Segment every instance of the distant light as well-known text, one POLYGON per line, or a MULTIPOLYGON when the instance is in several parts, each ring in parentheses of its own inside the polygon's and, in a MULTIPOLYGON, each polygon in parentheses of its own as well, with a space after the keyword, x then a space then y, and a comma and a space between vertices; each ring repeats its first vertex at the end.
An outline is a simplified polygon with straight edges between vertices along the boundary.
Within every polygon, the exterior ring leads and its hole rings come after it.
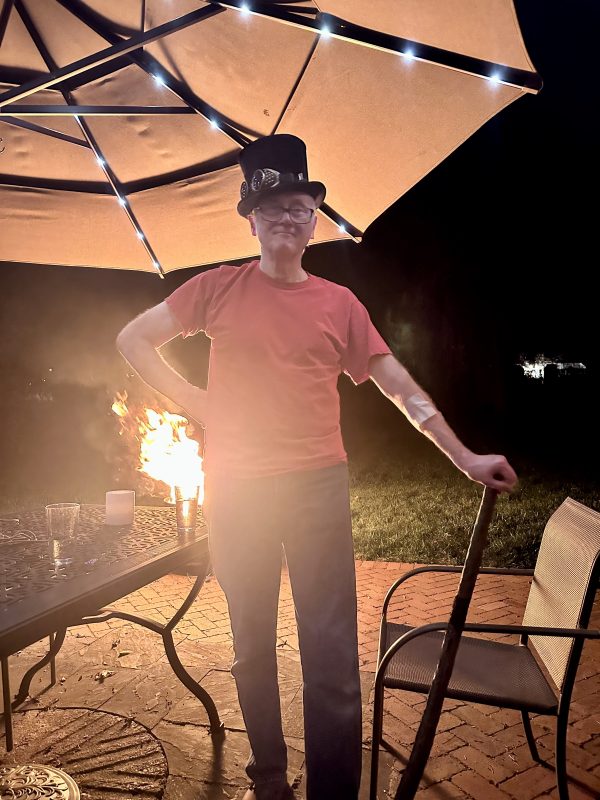
POLYGON ((136 231, 136 236, 137 234, 138 239, 142 240, 144 239, 144 235, 140 230, 136 231))
POLYGON ((243 16, 249 16, 250 14, 250 9, 247 3, 242 3, 240 9, 243 16))
POLYGON ((119 196, 118 197, 118 201, 121 206, 125 207, 126 205, 126 200, 123 198, 119 196))
POLYGON ((491 83, 496 84, 500 83, 501 78, 500 77, 499 73, 493 73, 492 75, 488 77, 488 79, 491 83))
POLYGON ((328 38, 331 36, 331 32, 330 28, 326 25, 323 25, 320 29, 320 35, 324 38, 328 38))
POLYGON ((410 49, 403 51, 402 55, 408 60, 410 61, 414 59, 415 58, 414 51, 410 49))
POLYGON ((338 227, 339 231, 342 233, 347 233, 347 230, 345 225, 341 224, 338 227))
POLYGON ((161 86, 165 86, 166 85, 164 79, 159 75, 153 75, 153 78, 156 83, 161 86))
POLYGON ((540 379, 545 379, 545 368, 549 366, 555 367, 558 377, 567 377, 572 376, 575 372, 586 369, 586 365, 581 362, 564 362, 557 359, 547 357, 542 354, 537 356, 533 361, 526 360, 522 355, 519 365, 523 370, 524 374, 529 378, 540 379))
POLYGON ((48 371, 51 372, 53 371, 53 368, 49 368, 48 371))
POLYGON ((106 161, 101 157, 97 157, 96 159, 98 164, 102 167, 104 167, 106 163, 106 161))
POLYGON ((210 123, 211 127, 214 129, 219 129, 219 126, 216 120, 212 119, 211 118, 210 123))

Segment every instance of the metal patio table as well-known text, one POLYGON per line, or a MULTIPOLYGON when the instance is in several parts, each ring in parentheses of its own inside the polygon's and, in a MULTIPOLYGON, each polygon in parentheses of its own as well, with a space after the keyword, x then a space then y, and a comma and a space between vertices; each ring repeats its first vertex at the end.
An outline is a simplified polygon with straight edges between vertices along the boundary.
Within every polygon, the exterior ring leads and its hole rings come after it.
POLYGON ((203 585, 209 566, 208 537, 205 525, 200 521, 196 533, 181 535, 177 531, 174 507, 136 507, 134 525, 116 528, 104 525, 104 506, 82 505, 76 537, 59 554, 47 535, 44 508, 19 514, 19 529, 35 535, 37 540, 20 539, 0 542, 0 652, 7 752, 13 748, 12 711, 27 698, 32 678, 39 669, 51 662, 51 683, 55 682, 54 659, 61 647, 68 627, 119 618, 141 625, 161 635, 169 663, 179 679, 203 704, 208 714, 212 737, 223 737, 224 728, 212 698, 189 674, 178 657, 171 632, 190 607, 203 585), (173 617, 165 624, 130 613, 114 610, 106 606, 172 571, 185 572, 196 577, 191 590, 173 617), (50 640, 49 652, 24 675, 15 698, 11 700, 8 666, 9 656, 47 636, 50 640), (57 565, 57 555, 71 563, 57 565))

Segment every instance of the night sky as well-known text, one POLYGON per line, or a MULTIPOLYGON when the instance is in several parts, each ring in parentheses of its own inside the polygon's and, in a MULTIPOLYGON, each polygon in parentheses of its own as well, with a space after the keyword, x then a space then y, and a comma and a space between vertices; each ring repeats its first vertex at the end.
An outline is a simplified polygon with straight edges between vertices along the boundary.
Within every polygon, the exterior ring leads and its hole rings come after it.
MULTIPOLYGON (((516 5, 526 47, 545 84, 539 95, 526 95, 496 116, 368 228, 362 244, 338 243, 317 246, 306 251, 306 269, 350 286, 367 305, 376 323, 428 389, 445 386, 456 392, 469 376, 485 378, 486 370, 506 371, 519 355, 542 353, 599 367, 594 284, 597 261, 592 210, 598 207, 592 165, 596 162, 598 94, 595 59, 600 12, 595 0, 519 0, 516 5)), ((181 270, 161 281, 155 275, 104 270, 3 264, 2 269, 0 360, 3 375, 15 387, 28 375, 53 384, 64 383, 103 388, 109 393, 122 388, 126 369, 114 347, 114 338, 126 320, 159 301, 197 270, 181 270)), ((201 382, 206 368, 207 347, 198 343, 193 358, 178 345, 171 349, 175 364, 201 382)))

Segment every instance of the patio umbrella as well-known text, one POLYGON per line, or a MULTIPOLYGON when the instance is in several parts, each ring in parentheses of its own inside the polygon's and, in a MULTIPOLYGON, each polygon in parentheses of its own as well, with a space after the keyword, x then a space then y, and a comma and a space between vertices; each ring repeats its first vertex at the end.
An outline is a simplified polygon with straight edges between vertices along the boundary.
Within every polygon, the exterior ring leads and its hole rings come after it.
POLYGON ((317 3, 300 0, 205 2, 194 0, 3 0, 0 15, 0 202, 2 221, 0 261, 166 272, 182 268, 249 257, 257 254, 257 242, 235 210, 241 177, 236 158, 241 146, 261 135, 282 132, 299 135, 307 144, 311 177, 327 184, 327 204, 320 210, 315 242, 361 237, 368 225, 502 108, 542 85, 525 49, 512 0, 322 0, 317 3))

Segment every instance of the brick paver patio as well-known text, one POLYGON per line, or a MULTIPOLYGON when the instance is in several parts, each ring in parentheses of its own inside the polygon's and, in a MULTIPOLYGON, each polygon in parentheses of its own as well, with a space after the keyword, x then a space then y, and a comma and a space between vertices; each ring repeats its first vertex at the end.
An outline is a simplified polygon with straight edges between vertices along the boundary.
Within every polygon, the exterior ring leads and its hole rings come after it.
MULTIPOLYGON (((246 781, 243 769, 248 749, 229 666, 231 658, 231 635, 224 596, 215 578, 211 578, 176 631, 182 660, 212 693, 227 728, 221 773, 210 778, 212 753, 203 710, 170 673, 155 635, 118 620, 71 629, 57 663, 58 685, 46 691, 47 679, 43 672, 34 683, 35 709, 83 706, 131 716, 148 727, 163 745, 170 766, 164 800, 208 800, 241 797, 246 781), (114 673, 98 686, 98 668, 104 666, 114 673)), ((540 800, 557 797, 553 772, 531 761, 518 712, 450 701, 445 704, 433 751, 418 796, 423 800, 465 798, 476 800, 540 800)), ((600 642, 586 643, 574 695, 569 728, 568 761, 571 800, 600 797, 600 642)), ((372 691, 380 610, 385 593, 395 578, 415 565, 357 561, 359 648, 364 694, 364 776, 360 799, 367 798, 372 691)), ((301 678, 293 602, 286 568, 282 570, 278 642, 285 733, 290 750, 290 773, 299 797, 303 797, 301 678)), ((459 576, 440 574, 414 577, 398 595, 390 618, 414 625, 448 617, 459 576)), ((468 617, 473 621, 519 623, 531 580, 521 577, 481 576, 468 617)), ((192 582, 188 576, 170 575, 120 601, 119 608, 164 621, 172 616, 192 582)), ((424 697, 416 694, 395 692, 387 698, 383 735, 408 756, 424 706, 424 697)), ((554 719, 537 717, 533 724, 541 755, 553 763, 554 719)), ((400 765, 382 750, 379 797, 388 797, 397 787, 400 765)), ((41 642, 10 659, 15 684, 44 649, 41 642)), ((600 605, 596 603, 591 626, 600 628, 600 605)), ((133 792, 123 796, 147 797, 133 792)), ((15 725, 18 731, 20 715, 16 714, 15 725)))

